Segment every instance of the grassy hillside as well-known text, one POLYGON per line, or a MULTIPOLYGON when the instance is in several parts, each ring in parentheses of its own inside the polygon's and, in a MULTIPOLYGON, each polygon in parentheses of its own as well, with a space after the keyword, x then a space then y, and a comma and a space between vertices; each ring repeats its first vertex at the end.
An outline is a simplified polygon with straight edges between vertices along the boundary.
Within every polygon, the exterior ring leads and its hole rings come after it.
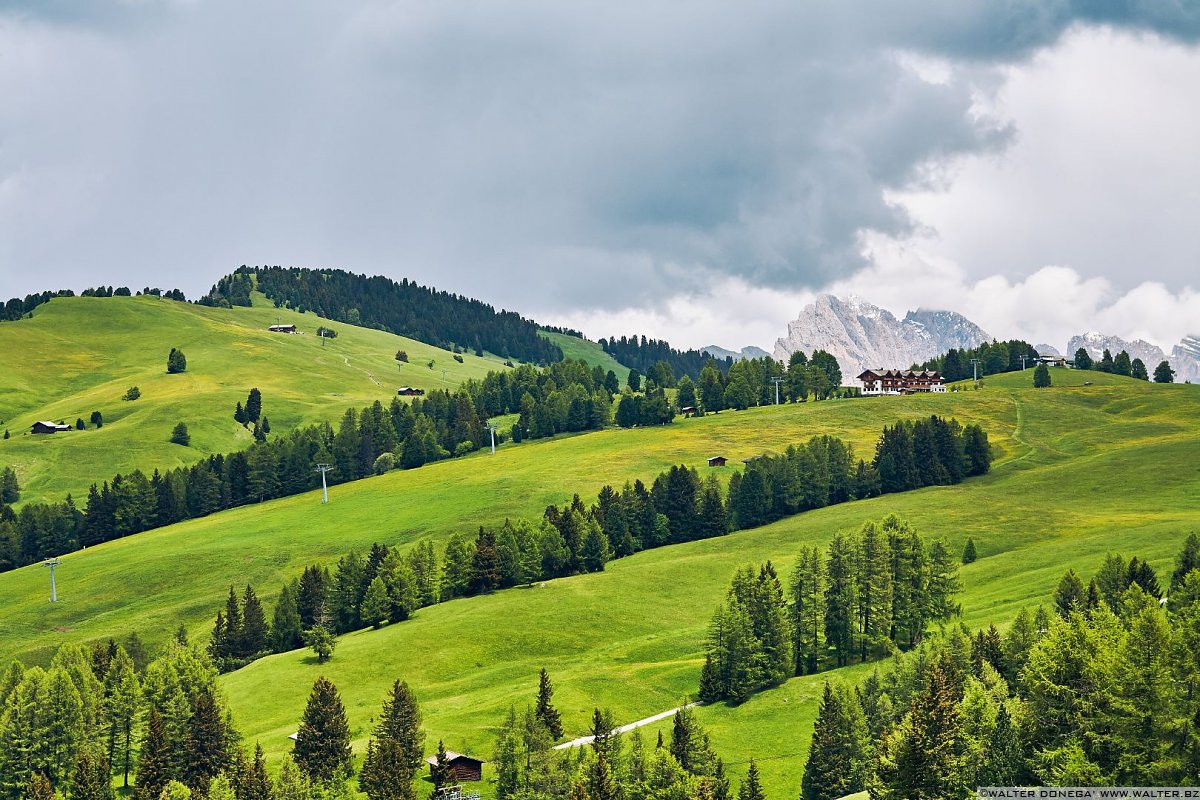
POLYGON ((453 385, 501 366, 498 360, 465 354, 461 365, 448 352, 413 340, 274 308, 259 296, 258 308, 211 309, 152 297, 58 298, 37 308, 32 318, 0 324, 0 428, 9 429, 12 438, 0 441, 0 464, 15 466, 24 491, 22 500, 59 500, 69 491, 79 498, 90 484, 133 469, 162 469, 195 462, 213 452, 229 452, 250 445, 252 435, 232 419, 234 405, 255 385, 264 393, 264 410, 275 433, 303 423, 337 420, 345 408, 391 398, 400 383, 427 388, 453 385), (42 436, 27 434, 35 420, 88 421, 93 410, 102 411, 104 428, 42 436), (185 374, 167 375, 165 359, 172 346, 183 350, 189 363, 185 374), (170 430, 181 420, 189 426, 191 447, 169 444, 170 430), (272 334, 265 329, 276 322, 296 324, 303 335, 272 334), (323 345, 315 333, 320 324, 339 332, 323 345), (129 403, 120 399, 131 384, 140 387, 141 399, 129 403), (394 356, 403 348, 411 361, 399 368, 394 356))
MULTIPOLYGON (((221 679, 242 732, 276 758, 286 751, 313 679, 325 673, 341 688, 360 749, 390 681, 408 679, 422 701, 431 742, 443 737, 450 748, 489 756, 494 725, 509 703, 531 701, 539 667, 551 670, 567 730, 585 732, 592 705, 610 706, 622 722, 670 708, 695 690, 706 624, 737 564, 772 559, 785 574, 797 549, 895 510, 930 537, 944 537, 955 549, 974 536, 982 558, 963 570, 965 619, 970 625, 1007 622, 1020 605, 1045 599, 1066 567, 1090 574, 1109 548, 1144 555, 1163 570, 1200 516, 1193 498, 1200 474, 1200 391, 1190 386, 1156 386, 1110 376, 1067 372, 1052 390, 1032 390, 1028 373, 989 378, 981 390, 940 396, 866 399, 761 409, 684 421, 663 429, 600 432, 468 457, 339 487, 326 507, 312 494, 227 512, 74 554, 59 569, 61 603, 47 605, 44 570, 33 566, 0 576, 0 657, 19 655, 44 660, 56 644, 136 629, 148 638, 164 638, 184 619, 193 637, 204 638, 231 575, 270 596, 304 564, 380 540, 391 544, 445 536, 514 515, 532 516, 578 489, 588 500, 601 483, 651 476, 674 461, 694 464, 718 452, 735 460, 824 432, 845 436, 863 453, 885 421, 937 412, 984 424, 1001 456, 991 475, 965 483, 837 506, 722 538, 656 550, 612 563, 604 572, 424 609, 411 622, 342 637, 331 662, 319 666, 303 652, 271 657, 221 679)), ((822 677, 797 679, 732 709, 720 706, 700 710, 719 751, 736 765, 758 758, 771 797, 795 796, 822 677)))
POLYGON ((612 370, 616 374, 622 385, 626 384, 629 368, 621 364, 601 348, 598 343, 565 334, 555 333, 542 330, 541 335, 557 345, 563 352, 565 359, 583 360, 592 367, 599 366, 606 371, 612 370))

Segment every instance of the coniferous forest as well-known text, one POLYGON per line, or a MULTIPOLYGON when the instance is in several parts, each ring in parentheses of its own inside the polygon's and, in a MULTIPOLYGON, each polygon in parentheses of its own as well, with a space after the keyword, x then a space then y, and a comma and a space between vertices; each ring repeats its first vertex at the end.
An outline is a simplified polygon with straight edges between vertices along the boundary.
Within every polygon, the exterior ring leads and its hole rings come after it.
MULTIPOLYGON (((62 503, 28 503, 15 512, 0 498, 0 571, 158 527, 236 507, 305 492, 321 486, 314 465, 322 462, 336 466, 326 479, 335 484, 472 452, 490 443, 484 425, 493 415, 520 414, 511 432, 514 440, 544 438, 561 432, 595 430, 609 424, 615 375, 570 359, 540 369, 527 365, 489 374, 481 381, 469 381, 453 393, 434 390, 424 397, 347 410, 336 427, 327 423, 297 429, 270 439, 263 429, 271 399, 252 389, 244 409, 240 403, 230 414, 248 427, 252 421, 258 442, 242 452, 214 455, 194 465, 146 475, 138 470, 91 487, 82 507, 70 495, 62 503)), ((14 478, 6 494, 19 494, 14 478)))
POLYGON ((562 350, 538 334, 537 324, 511 311, 498 311, 490 305, 474 299, 426 287, 404 279, 398 282, 386 277, 355 274, 340 270, 244 266, 220 280, 200 303, 211 305, 250 305, 250 293, 255 287, 280 307, 313 312, 325 318, 390 332, 447 349, 457 347, 481 355, 485 351, 500 356, 542 365, 562 360, 562 350))

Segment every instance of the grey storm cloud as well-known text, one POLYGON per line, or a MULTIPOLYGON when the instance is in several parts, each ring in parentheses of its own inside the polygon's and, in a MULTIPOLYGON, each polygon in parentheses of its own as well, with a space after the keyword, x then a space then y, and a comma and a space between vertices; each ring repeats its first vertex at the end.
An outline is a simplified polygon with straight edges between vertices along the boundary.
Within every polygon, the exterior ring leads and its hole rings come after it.
POLYGON ((179 286, 195 296, 219 275, 242 263, 324 266, 413 278, 520 309, 637 307, 729 274, 764 287, 808 288, 824 285, 864 266, 858 236, 867 229, 901 236, 915 224, 885 194, 938 180, 932 167, 956 155, 1001 149, 1014 131, 976 112, 981 75, 1051 44, 1075 24, 1113 25, 1191 42, 1200 36, 1200 10, 1183 1, 941 0, 919 3, 612 3, 153 2, 87 3, 41 0, 0 7, 0 294, 98 283, 179 286), (942 81, 923 80, 903 59, 906 52, 960 64, 942 81))

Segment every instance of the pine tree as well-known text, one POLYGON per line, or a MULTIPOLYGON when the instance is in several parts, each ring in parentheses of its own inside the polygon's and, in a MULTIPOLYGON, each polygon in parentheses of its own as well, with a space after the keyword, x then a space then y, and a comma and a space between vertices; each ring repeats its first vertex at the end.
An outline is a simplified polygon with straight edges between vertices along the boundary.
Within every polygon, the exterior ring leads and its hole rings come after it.
POLYGON ((1060 581, 1054 595, 1055 608, 1060 617, 1066 618, 1072 611, 1082 611, 1084 606, 1085 592, 1081 579, 1072 569, 1068 569, 1060 581))
POLYGON ((431 768, 431 779, 435 792, 450 784, 454 778, 449 767, 449 757, 443 741, 439 740, 438 745, 433 764, 431 768))
POLYGON ((292 583, 285 585, 276 604, 273 615, 272 634, 272 647, 275 652, 284 652, 303 646, 302 625, 296 603, 296 586, 292 583))
POLYGON ((140 800, 157 800, 173 775, 172 763, 173 759, 172 749, 168 741, 166 727, 156 708, 152 706, 149 715, 146 732, 140 750, 135 784, 140 800))
POLYGON ((950 675, 952 668, 946 661, 940 660, 931 666, 927 684, 914 698, 910 713, 895 731, 886 737, 881 749, 872 796, 885 800, 938 800, 963 796, 965 787, 961 785, 961 740, 958 707, 959 698, 950 675))
POLYGON ((322 676, 315 682, 304 712, 293 753, 297 766, 312 782, 328 784, 339 782, 349 774, 352 768, 352 758, 350 746, 350 734, 346 713, 339 694, 334 684, 322 676))
POLYGON ((1033 375, 1033 386, 1036 388, 1046 388, 1052 385, 1051 377, 1047 364, 1041 363, 1035 369, 1033 375))
POLYGON ((422 719, 418 703, 414 694, 406 682, 395 681, 383 708, 381 719, 375 730, 375 738, 380 739, 389 739, 398 742, 403 761, 414 772, 421 764, 424 756, 425 733, 421 725, 422 719))
POLYGON ((243 596, 242 607, 242 634, 241 651, 244 656, 255 656, 268 650, 270 639, 270 630, 261 604, 251 586, 247 585, 243 596))
POLYGON ((1175 371, 1168 361, 1164 360, 1157 365, 1154 371, 1153 378, 1154 382, 1159 383, 1174 383, 1175 371))
POLYGON ((1187 537, 1183 548, 1177 557, 1176 566, 1171 576, 1170 591, 1173 594, 1181 588, 1188 574, 1195 570, 1200 569, 1200 539, 1194 532, 1187 537))
POLYGON ((188 734, 185 746, 185 783, 194 790, 201 793, 206 792, 212 779, 226 770, 231 763, 227 732, 214 696, 210 690, 203 690, 198 694, 188 729, 188 734))
POLYGON ((974 563, 978 558, 977 550, 973 538, 969 538, 963 552, 962 561, 963 565, 974 563))
POLYGON ((1134 358, 1131 364, 1131 376, 1136 379, 1147 381, 1149 380, 1149 375, 1145 363, 1139 358, 1134 358))
POLYGON ((841 686, 835 688, 826 682, 803 775, 801 793, 802 800, 834 800, 862 789, 866 766, 865 743, 867 732, 865 719, 854 695, 841 686))
POLYGON ((536 717, 546 728, 550 732, 552 739, 557 740, 563 736, 563 729, 560 716, 553 704, 553 687, 547 671, 543 668, 539 675, 539 686, 535 710, 536 717))
POLYGON ((372 738, 369 743, 359 778, 359 789, 366 794, 369 800, 415 800, 416 794, 413 784, 414 770, 405 763, 404 756, 399 742, 389 738, 378 739, 372 738))
POLYGON ((977 778, 981 786, 1011 786, 1020 785, 1025 776, 1025 755, 1018 731, 1013 724, 1006 704, 1001 703, 997 713, 996 720, 986 748, 985 759, 977 778))
POLYGON ((23 800, 57 800, 57 796, 48 778, 42 772, 31 772, 24 793, 23 800))
POLYGON ((738 796, 738 800, 765 800, 765 794, 761 787, 758 769, 753 758, 750 759, 746 778, 739 787, 738 796))
POLYGON ((95 752, 90 748, 82 748, 79 754, 71 782, 71 800, 112 800, 113 794, 108 760, 100 752, 95 752))
POLYGON ((258 388, 252 388, 249 393, 247 401, 244 408, 247 422, 257 422, 261 416, 262 408, 262 395, 258 388))
POLYGON ((719 678, 716 672, 711 653, 707 653, 702 669, 698 693, 699 698, 702 702, 709 703, 714 702, 722 698, 723 694, 719 678))
POLYGON ((362 602, 359 614, 362 621, 377 629, 381 627, 383 623, 388 617, 390 609, 390 600, 387 587, 382 577, 377 575, 371 581, 362 602))
POLYGON ((256 742, 253 760, 245 769, 239 772, 237 786, 237 800, 272 800, 274 788, 266 767, 264 752, 260 744, 256 742))

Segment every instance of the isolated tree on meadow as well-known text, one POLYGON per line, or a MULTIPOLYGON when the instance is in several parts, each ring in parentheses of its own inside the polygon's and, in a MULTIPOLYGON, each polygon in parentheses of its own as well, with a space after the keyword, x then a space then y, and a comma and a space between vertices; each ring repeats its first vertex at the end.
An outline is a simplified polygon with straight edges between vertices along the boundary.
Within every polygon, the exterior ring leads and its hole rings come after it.
POLYGON ((187 367, 186 357, 182 351, 175 348, 171 348, 167 362, 167 374, 177 374, 186 371, 187 367))
POLYGON ((738 800, 765 800, 766 796, 761 786, 758 769, 753 758, 750 759, 746 778, 739 787, 738 794, 738 800))
POLYGON ((976 546, 972 538, 969 538, 963 552, 962 561, 963 565, 974 563, 978 557, 976 546))
POLYGON ((86 426, 84 421, 81 417, 76 419, 75 428, 78 430, 84 430, 86 426))
POLYGON ((1085 370, 1090 370, 1094 368, 1094 363, 1092 357, 1085 348, 1081 347, 1074 353, 1073 362, 1076 369, 1085 370))
POLYGON ((1050 373, 1046 364, 1039 364, 1035 369, 1033 375, 1033 386, 1036 388, 1043 388, 1050 387, 1052 383, 1050 373))
POLYGON ((1153 378, 1155 383, 1174 383, 1175 372, 1168 361, 1164 360, 1157 365, 1154 372, 1153 378))
POLYGON ((179 422, 173 429, 170 439, 170 443, 181 445, 186 447, 190 445, 190 435, 187 427, 185 423, 179 422))
POLYGON ((91 413, 90 420, 93 425, 97 428, 103 427, 103 419, 102 415, 100 411, 96 410, 91 413))

